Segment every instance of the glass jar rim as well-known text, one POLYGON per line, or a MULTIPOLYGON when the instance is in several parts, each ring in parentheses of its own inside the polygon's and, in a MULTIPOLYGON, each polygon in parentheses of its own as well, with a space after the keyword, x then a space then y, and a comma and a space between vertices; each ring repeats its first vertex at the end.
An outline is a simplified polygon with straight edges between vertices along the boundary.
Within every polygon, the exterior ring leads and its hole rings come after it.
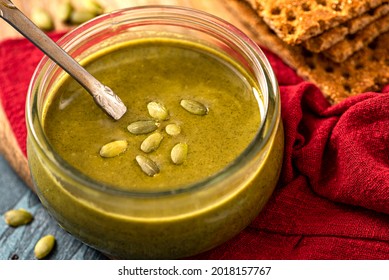
MULTIPOLYGON (((220 29, 229 33, 235 40, 239 39, 255 59, 255 64, 259 65, 263 75, 268 75, 268 80, 272 90, 267 87, 267 91, 261 93, 267 98, 271 91, 273 91, 275 96, 275 107, 272 113, 274 115, 269 116, 268 104, 265 104, 264 118, 273 117, 267 132, 264 136, 259 132, 263 131, 263 121, 254 138, 246 148, 229 164, 224 168, 216 173, 200 181, 169 190, 157 191, 149 192, 131 191, 120 189, 112 185, 97 181, 74 168, 58 155, 51 146, 43 131, 43 126, 40 119, 37 123, 38 127, 34 126, 33 107, 37 105, 34 94, 35 84, 40 81, 45 73, 43 70, 47 64, 55 64, 46 56, 43 57, 36 68, 33 75, 29 86, 26 103, 26 119, 29 132, 40 150, 44 151, 43 156, 47 158, 50 162, 54 164, 55 168, 73 180, 88 188, 101 192, 122 196, 141 197, 156 197, 184 193, 197 190, 204 187, 212 185, 215 181, 228 178, 228 176, 249 160, 266 145, 270 137, 271 132, 277 127, 279 119, 275 116, 280 113, 280 100, 277 80, 270 64, 262 51, 255 42, 235 26, 220 18, 209 13, 191 8, 171 5, 150 5, 146 6, 140 6, 122 9, 99 16, 81 25, 67 33, 61 38, 57 42, 61 47, 65 48, 74 41, 85 35, 90 29, 107 20, 112 21, 108 24, 118 24, 112 20, 122 15, 133 16, 143 14, 148 20, 155 19, 161 19, 173 16, 184 16, 194 20, 202 19, 212 26, 220 29), (43 136, 43 139, 36 133, 35 129, 39 130, 43 136), (49 151, 45 151, 46 146, 49 151)), ((138 18, 132 18, 133 21, 138 18)))

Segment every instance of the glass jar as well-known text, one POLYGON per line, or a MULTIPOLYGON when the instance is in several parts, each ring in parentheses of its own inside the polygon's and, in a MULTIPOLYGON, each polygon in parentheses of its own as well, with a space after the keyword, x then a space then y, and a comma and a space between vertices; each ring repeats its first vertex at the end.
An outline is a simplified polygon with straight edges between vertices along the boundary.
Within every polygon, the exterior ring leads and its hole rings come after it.
POLYGON ((280 116, 280 99, 278 86, 273 72, 265 56, 255 43, 232 25, 211 15, 190 9, 168 6, 149 6, 121 10, 101 16, 77 28, 66 35, 59 41, 59 45, 78 61, 112 45, 134 39, 154 36, 183 39, 203 44, 227 55, 245 69, 253 78, 261 92, 257 95, 262 120, 255 137, 248 147, 228 166, 216 174, 197 183, 177 189, 148 193, 125 191, 96 182, 71 167, 59 156, 50 144, 43 129, 42 112, 52 89, 65 73, 46 56, 40 62, 31 81, 26 107, 28 133, 27 146, 29 163, 36 191, 42 203, 63 228, 85 243, 113 258, 128 259, 174 259, 192 256, 220 245, 239 233, 256 217, 270 197, 278 180, 282 163, 284 138, 280 116))

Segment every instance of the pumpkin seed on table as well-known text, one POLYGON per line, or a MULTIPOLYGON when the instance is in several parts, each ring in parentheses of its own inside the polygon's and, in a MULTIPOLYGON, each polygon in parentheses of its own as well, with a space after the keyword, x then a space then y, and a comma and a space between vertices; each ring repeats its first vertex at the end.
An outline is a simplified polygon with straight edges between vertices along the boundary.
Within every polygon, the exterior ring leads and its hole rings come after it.
POLYGON ((150 116, 156 119, 161 121, 163 120, 167 120, 169 117, 169 113, 165 106, 163 104, 156 102, 149 102, 147 105, 148 113, 149 111, 150 116))
POLYGON ((147 175, 151 177, 152 177, 159 173, 160 171, 159 167, 158 166, 154 161, 147 157, 142 155, 138 155, 137 157, 136 155, 136 160, 142 171, 147 175))
POLYGON ((81 24, 92 19, 97 15, 91 12, 82 10, 73 10, 70 16, 69 21, 71 24, 75 24, 76 25, 81 24))
POLYGON ((52 235, 47 235, 43 237, 36 243, 36 244, 34 248, 34 254, 37 259, 42 259, 48 255, 52 250, 54 248, 55 242, 56 241, 54 236, 52 235))
POLYGON ((182 101, 181 99, 180 105, 187 111, 193 114, 198 115, 206 115, 208 112, 208 108, 203 104, 197 101, 193 100, 183 99, 182 101))
POLYGON ((171 153, 171 158, 174 164, 179 165, 183 164, 187 157, 188 147, 189 146, 185 143, 178 143, 172 148, 171 153))
POLYGON ((83 0, 81 1, 80 2, 81 6, 80 10, 88 12, 95 15, 95 16, 100 15, 104 12, 104 10, 102 6, 97 2, 93 0, 83 0))
POLYGON ((31 222, 33 218, 32 214, 27 211, 24 209, 12 209, 14 210, 10 210, 5 213, 4 216, 5 221, 9 226, 16 227, 23 225, 25 225, 31 222))
POLYGON ((179 135, 181 132, 181 127, 176 124, 168 124, 165 128, 165 130, 168 135, 175 136, 179 135))
POLYGON ((36 8, 38 9, 34 9, 31 14, 31 21, 37 26, 41 29, 45 31, 50 31, 54 29, 54 24, 52 19, 48 12, 41 8, 36 8))
POLYGON ((148 153, 155 151, 159 146, 163 138, 162 134, 158 132, 155 132, 147 137, 141 144, 140 148, 143 152, 148 153))
POLYGON ((62 22, 66 22, 70 21, 70 18, 72 13, 74 9, 70 1, 61 1, 58 6, 57 11, 57 15, 59 19, 62 22))
POLYGON ((115 157, 123 153, 127 150, 128 144, 129 143, 125 140, 118 140, 108 143, 101 147, 100 152, 100 156, 106 158, 110 158, 115 157))
POLYGON ((128 131, 131 133, 136 135, 145 134, 155 131, 158 127, 158 123, 154 122, 156 121, 149 120, 146 120, 142 121, 138 121, 134 122, 127 126, 128 131))

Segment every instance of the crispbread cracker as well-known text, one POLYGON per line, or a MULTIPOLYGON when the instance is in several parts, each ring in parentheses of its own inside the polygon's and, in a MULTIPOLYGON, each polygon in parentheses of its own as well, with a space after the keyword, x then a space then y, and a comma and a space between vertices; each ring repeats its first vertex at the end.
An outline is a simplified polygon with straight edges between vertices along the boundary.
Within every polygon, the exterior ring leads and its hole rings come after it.
POLYGON ((389 15, 386 15, 370 24, 365 28, 361 30, 351 37, 336 44, 327 50, 322 53, 332 60, 336 62, 340 63, 344 61, 353 54, 361 49, 366 46, 382 33, 389 31, 389 15))
POLYGON ((321 52, 331 47, 347 37, 347 35, 354 34, 360 30, 364 28, 374 21, 385 15, 389 13, 389 4, 383 4, 374 9, 367 12, 362 15, 348 21, 321 34, 317 36, 313 37, 302 42, 303 46, 310 51, 317 53, 321 52))
POLYGON ((343 63, 339 65, 320 54, 316 54, 309 52, 300 46, 289 46, 275 35, 266 24, 244 0, 229 0, 225 2, 229 6, 231 13, 235 13, 242 21, 246 27, 246 31, 261 45, 271 50, 297 71, 300 76, 314 83, 321 89, 323 93, 332 103, 336 103, 348 97, 367 91, 377 91, 381 89, 383 85, 389 82, 389 33, 383 34, 367 47, 355 54, 343 63))
POLYGON ((329 29, 347 21, 368 11, 384 3, 388 3, 388 0, 256 0, 256 2, 250 0, 250 2, 270 28, 274 30, 279 37, 288 44, 295 45, 300 43, 329 29))

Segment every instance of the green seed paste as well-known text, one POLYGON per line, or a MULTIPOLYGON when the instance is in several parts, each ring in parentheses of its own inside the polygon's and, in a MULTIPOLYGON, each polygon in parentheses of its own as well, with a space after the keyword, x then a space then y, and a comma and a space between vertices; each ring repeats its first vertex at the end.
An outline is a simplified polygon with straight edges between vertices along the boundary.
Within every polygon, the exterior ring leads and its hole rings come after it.
POLYGON ((114 121, 95 105, 90 95, 77 83, 69 77, 65 78, 55 87, 51 97, 44 110, 44 130, 51 144, 59 155, 72 166, 94 180, 126 190, 145 191, 155 191, 170 189, 197 182, 220 171, 235 159, 249 144, 257 132, 261 119, 258 101, 254 91, 259 92, 247 74, 243 73, 240 67, 220 53, 202 46, 184 40, 162 39, 142 39, 115 46, 95 54, 82 63, 97 79, 108 86, 121 98, 129 111, 118 121, 114 121), (126 129, 129 124, 142 120, 153 120, 148 111, 147 104, 155 101, 164 105, 169 113, 168 120, 159 121, 158 131, 164 136, 157 150, 147 154, 140 149, 142 141, 150 134, 133 135, 126 129), (116 140, 128 140, 128 148, 124 153, 112 158, 104 158, 98 153, 103 145, 116 140), (152 177, 146 175, 141 169, 135 159, 137 155, 144 155, 156 162, 160 170, 158 174, 152 177), (184 99, 198 101, 206 106, 208 111, 205 116, 188 113, 179 103, 184 99), (170 155, 172 148, 179 143, 186 143, 188 147, 187 156, 183 164, 177 165, 172 162, 170 155), (170 124, 177 124, 182 130, 178 135, 172 136, 166 133, 165 127, 170 124))
POLYGON ((59 168, 46 157, 47 151, 41 150, 31 132, 28 138, 28 157, 37 192, 43 204, 63 228, 87 244, 114 258, 138 258, 159 259, 188 257, 213 248, 236 235, 254 219, 268 200, 277 182, 282 163, 283 147, 283 132, 279 117, 264 119, 264 130, 269 128, 272 120, 277 121, 275 128, 268 132, 261 151, 243 160, 217 179, 182 191, 158 192, 169 189, 177 190, 182 185, 200 181, 226 167, 247 147, 254 137, 261 122, 258 91, 248 74, 226 56, 206 47, 173 39, 143 39, 117 45, 89 57, 83 63, 90 72, 116 92, 128 107, 128 111, 120 121, 115 122, 98 108, 87 93, 70 78, 63 78, 52 86, 50 97, 44 105, 42 118, 46 135, 56 152, 72 166, 95 180, 113 185, 122 190, 157 193, 147 195, 138 193, 114 191, 101 185, 89 187, 88 180, 75 179, 66 168, 59 168), (163 104, 169 112, 169 119, 161 121, 157 130, 144 135, 134 135, 126 128, 133 122, 152 119, 146 106, 151 102, 163 104), (128 141, 126 151, 112 158, 101 157, 99 152, 104 145, 116 140, 128 141), (149 153, 142 152, 140 148, 142 142, 147 136, 157 131, 164 136, 157 150, 149 153), (193 100, 205 105, 207 109, 207 115, 194 115, 180 106, 181 100, 193 100), (178 143, 187 144, 187 151, 182 164, 173 164, 170 151, 178 143), (159 164, 148 169, 150 175, 160 170, 152 177, 145 174, 137 163, 144 155, 159 164), (171 135, 166 132, 166 125, 175 123, 180 127, 171 135))

